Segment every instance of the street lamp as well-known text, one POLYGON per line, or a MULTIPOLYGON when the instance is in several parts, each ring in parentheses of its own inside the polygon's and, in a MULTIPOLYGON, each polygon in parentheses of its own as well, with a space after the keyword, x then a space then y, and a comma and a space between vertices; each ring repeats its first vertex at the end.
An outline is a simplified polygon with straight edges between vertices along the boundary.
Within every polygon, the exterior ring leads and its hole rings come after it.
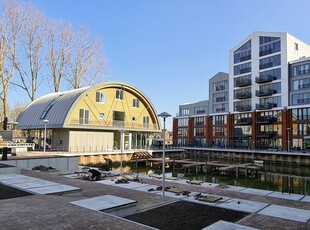
POLYGON ((165 122, 166 118, 172 116, 166 112, 163 112, 159 114, 158 117, 162 117, 163 119, 163 148, 162 165, 162 198, 164 198, 165 184, 165 122))
POLYGON ((287 128, 288 133, 287 144, 287 150, 289 153, 290 149, 290 132, 291 128, 287 128))
POLYGON ((120 175, 122 175, 122 170, 123 172, 122 167, 123 169, 122 163, 122 159, 124 144, 124 131, 122 128, 120 131, 120 148, 121 154, 120 158, 121 156, 120 165, 120 175))
POLYGON ((44 121, 43 119, 44 125, 44 144, 43 142, 44 146, 44 154, 46 151, 46 131, 47 125, 49 122, 49 120, 45 119, 44 121))

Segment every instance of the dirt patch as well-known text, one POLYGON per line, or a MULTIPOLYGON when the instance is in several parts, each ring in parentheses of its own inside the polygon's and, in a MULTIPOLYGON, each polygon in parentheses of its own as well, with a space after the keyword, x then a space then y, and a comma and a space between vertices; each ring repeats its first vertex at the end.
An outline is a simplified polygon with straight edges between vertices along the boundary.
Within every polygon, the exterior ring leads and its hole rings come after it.
POLYGON ((197 229, 201 229, 214 223, 220 220, 235 222, 250 214, 243 212, 230 210, 191 202, 183 201, 179 201, 174 203, 142 212, 132 215, 125 217, 127 219, 156 228, 163 230, 184 229, 189 229, 193 230, 197 229))
POLYGON ((33 194, 20 190, 13 188, 9 186, 4 185, 0 183, 0 200, 5 199, 9 199, 13 198, 26 196, 33 195, 33 194))

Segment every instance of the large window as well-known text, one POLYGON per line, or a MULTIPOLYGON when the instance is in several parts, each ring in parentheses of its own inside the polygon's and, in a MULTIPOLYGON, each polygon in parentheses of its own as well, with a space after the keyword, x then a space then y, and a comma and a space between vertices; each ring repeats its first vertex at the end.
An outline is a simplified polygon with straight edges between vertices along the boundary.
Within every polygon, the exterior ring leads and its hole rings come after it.
POLYGON ((293 121, 300 120, 310 120, 310 108, 302 108, 298 109, 293 109, 292 112, 292 119, 293 121))
POLYGON ((293 95, 293 105, 304 104, 309 104, 310 102, 310 93, 300 93, 302 94, 297 94, 293 95))
POLYGON ((227 115, 217 115, 212 117, 212 121, 213 125, 223 124, 227 124, 227 115))
POLYGON ((89 110, 81 109, 79 111, 79 124, 89 124, 89 114, 90 116, 89 110))
POLYGON ((184 116, 189 115, 189 108, 181 108, 180 111, 180 116, 184 116))
POLYGON ((213 94, 213 102, 221 102, 228 101, 228 92, 220 92, 222 93, 217 93, 213 94))
POLYGON ((213 91, 217 91, 228 90, 228 80, 223 80, 225 81, 221 81, 213 83, 213 91))
POLYGON ((259 60, 259 69, 264 69, 272 67, 281 65, 281 55, 279 55, 281 54, 265 58, 259 60))
POLYGON ((277 80, 281 79, 281 69, 279 68, 275 69, 274 69, 266 71, 260 72, 259 75, 260 78, 265 78, 265 79, 270 77, 272 81, 273 80, 277 80))
POLYGON ((205 128, 194 128, 194 136, 205 136, 205 128))
POLYGON ((305 78, 307 79, 294 80, 293 83, 293 90, 307 89, 310 88, 310 78, 305 78))
POLYGON ((205 125, 205 117, 195 117, 194 120, 194 125, 198 126, 202 126, 205 125))
POLYGON ((116 90, 116 99, 121 100, 125 99, 124 98, 124 91, 122 90, 116 90))
POLYGON ((223 103, 221 104, 217 104, 213 105, 213 112, 219 113, 220 112, 227 112, 228 110, 228 103, 223 103))
POLYGON ((199 107, 194 107, 194 114, 203 114, 207 112, 207 107, 205 106, 197 106, 199 107))
POLYGON ((247 63, 246 63, 234 66, 234 75, 237 75, 251 72, 251 63, 249 62, 247 63))
POLYGON ((246 61, 251 59, 251 40, 250 40, 234 52, 234 62, 235 64, 241 62, 246 61))
POLYGON ((178 119, 178 124, 179 128, 181 126, 188 126, 188 119, 186 118, 181 118, 183 119, 178 119))
POLYGON ((310 73, 310 63, 307 63, 309 64, 305 64, 296 66, 293 67, 293 76, 303 75, 306 74, 310 73))
POLYGON ((105 94, 102 92, 96 92, 96 102, 99 103, 105 103, 105 94))
POLYGON ((260 37, 260 47, 259 56, 263 56, 274 53, 281 51, 281 46, 280 37, 260 37))

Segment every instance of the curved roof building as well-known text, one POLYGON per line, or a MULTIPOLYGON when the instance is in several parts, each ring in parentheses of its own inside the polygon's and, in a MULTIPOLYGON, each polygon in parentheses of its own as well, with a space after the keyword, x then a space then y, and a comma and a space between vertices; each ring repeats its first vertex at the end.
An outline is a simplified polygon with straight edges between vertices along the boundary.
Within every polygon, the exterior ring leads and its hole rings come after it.
POLYGON ((19 129, 26 130, 40 130, 34 139, 40 147, 43 138, 42 131, 47 125, 48 133, 48 143, 51 148, 61 148, 70 151, 74 148, 96 147, 100 147, 105 150, 115 148, 119 148, 120 130, 124 130, 125 134, 125 147, 130 148, 148 145, 153 133, 160 133, 160 127, 156 111, 151 102, 144 93, 132 86, 124 83, 109 83, 99 84, 95 86, 82 88, 63 92, 52 93, 41 97, 34 101, 26 107, 17 120, 19 129))

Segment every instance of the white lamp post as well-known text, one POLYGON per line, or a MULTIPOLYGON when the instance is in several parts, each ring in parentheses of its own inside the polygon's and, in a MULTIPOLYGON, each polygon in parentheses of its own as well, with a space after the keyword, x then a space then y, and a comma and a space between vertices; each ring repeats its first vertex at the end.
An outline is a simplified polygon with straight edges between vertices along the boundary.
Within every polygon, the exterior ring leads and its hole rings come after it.
POLYGON ((287 150, 289 153, 290 149, 290 132, 291 128, 287 128, 288 133, 287 144, 287 150))
POLYGON ((46 133, 47 125, 49 122, 49 120, 45 119, 44 121, 43 119, 44 125, 44 144, 43 142, 44 146, 44 154, 46 151, 46 133))
POLYGON ((163 148, 162 165, 162 198, 164 198, 165 186, 165 130, 166 132, 165 127, 165 122, 166 118, 172 116, 166 112, 163 112, 159 114, 158 117, 162 117, 163 119, 163 148))
POLYGON ((122 175, 123 168, 122 163, 122 159, 124 144, 124 131, 122 128, 120 131, 120 148, 121 154, 120 159, 121 157, 120 164, 120 175, 122 175))

